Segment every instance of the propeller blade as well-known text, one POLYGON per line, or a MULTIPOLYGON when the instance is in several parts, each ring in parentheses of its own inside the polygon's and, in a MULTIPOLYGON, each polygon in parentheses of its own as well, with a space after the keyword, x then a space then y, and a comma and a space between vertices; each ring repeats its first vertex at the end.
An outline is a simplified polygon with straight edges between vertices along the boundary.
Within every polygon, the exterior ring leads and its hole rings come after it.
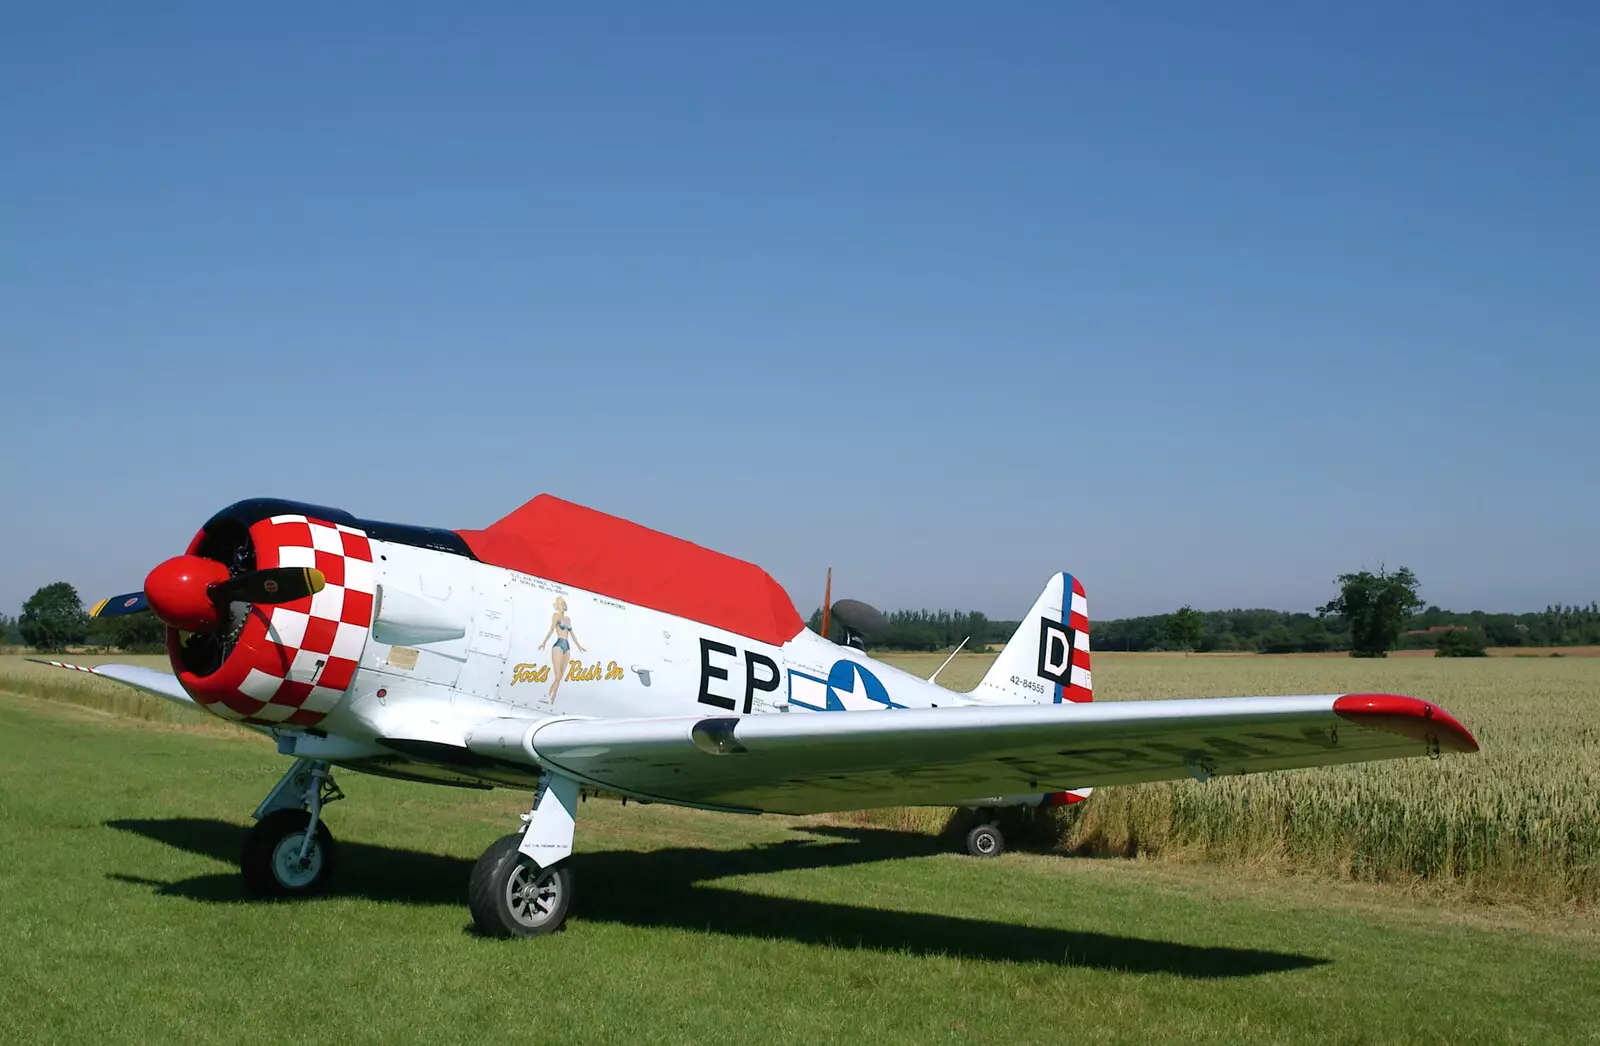
POLYGON ((313 568, 282 567, 259 570, 209 585, 208 593, 215 604, 220 604, 237 601, 260 605, 271 605, 292 602, 317 593, 326 586, 326 578, 322 572, 313 568))
POLYGON ((827 570, 825 586, 825 594, 822 609, 821 634, 825 640, 829 635, 831 608, 831 565, 827 570))
POLYGON ((144 592, 140 591, 103 599, 92 606, 88 615, 95 618, 121 616, 149 610, 150 606, 144 592))

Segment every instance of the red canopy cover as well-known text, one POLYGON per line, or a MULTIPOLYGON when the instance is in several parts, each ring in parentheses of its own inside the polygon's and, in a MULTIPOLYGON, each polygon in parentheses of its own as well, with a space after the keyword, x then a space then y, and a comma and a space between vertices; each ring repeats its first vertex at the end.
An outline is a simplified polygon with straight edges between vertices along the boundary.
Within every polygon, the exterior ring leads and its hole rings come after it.
POLYGON ((762 568, 670 535, 543 493, 485 529, 457 531, 481 561, 601 594, 706 624, 778 646, 797 635, 805 626, 784 589, 762 568))

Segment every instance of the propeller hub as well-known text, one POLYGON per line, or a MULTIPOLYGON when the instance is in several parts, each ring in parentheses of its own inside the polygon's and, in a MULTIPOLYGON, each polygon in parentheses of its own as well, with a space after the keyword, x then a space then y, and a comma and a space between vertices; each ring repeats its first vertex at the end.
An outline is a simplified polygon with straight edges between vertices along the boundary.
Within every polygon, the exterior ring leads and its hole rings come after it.
POLYGON ((228 581, 230 576, 228 568, 218 561, 195 555, 181 555, 167 560, 156 566, 146 578, 143 588, 151 609, 162 622, 174 628, 192 632, 207 631, 218 627, 218 610, 209 593, 210 586, 228 581))

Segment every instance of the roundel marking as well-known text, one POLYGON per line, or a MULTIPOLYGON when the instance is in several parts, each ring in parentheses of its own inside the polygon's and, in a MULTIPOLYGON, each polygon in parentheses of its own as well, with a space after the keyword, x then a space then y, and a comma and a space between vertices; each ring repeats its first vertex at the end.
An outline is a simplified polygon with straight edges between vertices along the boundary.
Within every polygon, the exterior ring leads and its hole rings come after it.
POLYGON ((827 681, 827 705, 829 710, 853 710, 870 709, 875 705, 887 708, 904 707, 894 703, 882 682, 864 666, 854 661, 842 659, 832 664, 827 681))

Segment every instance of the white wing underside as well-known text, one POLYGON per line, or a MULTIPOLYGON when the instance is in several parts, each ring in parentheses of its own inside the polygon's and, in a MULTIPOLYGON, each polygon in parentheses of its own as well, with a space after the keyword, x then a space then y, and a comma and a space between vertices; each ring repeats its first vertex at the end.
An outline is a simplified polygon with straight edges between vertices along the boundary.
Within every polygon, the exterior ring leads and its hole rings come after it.
POLYGON ((902 710, 848 714, 781 714, 616 720, 508 718, 479 723, 467 740, 474 753, 521 766, 537 765, 613 792, 672 803, 726 809, 801 814, 897 805, 947 805, 975 796, 1052 792, 1102 785, 1261 772, 1476 749, 1476 743, 1443 711, 1411 698, 1386 699, 1413 702, 1404 714, 1378 712, 1351 719, 1334 708, 1344 695, 1305 696, 902 710))
POLYGON ((28 658, 34 662, 102 677, 124 684, 147 694, 190 707, 198 707, 191 697, 183 688, 174 674, 147 667, 134 665, 111 664, 89 667, 38 658, 28 658))

